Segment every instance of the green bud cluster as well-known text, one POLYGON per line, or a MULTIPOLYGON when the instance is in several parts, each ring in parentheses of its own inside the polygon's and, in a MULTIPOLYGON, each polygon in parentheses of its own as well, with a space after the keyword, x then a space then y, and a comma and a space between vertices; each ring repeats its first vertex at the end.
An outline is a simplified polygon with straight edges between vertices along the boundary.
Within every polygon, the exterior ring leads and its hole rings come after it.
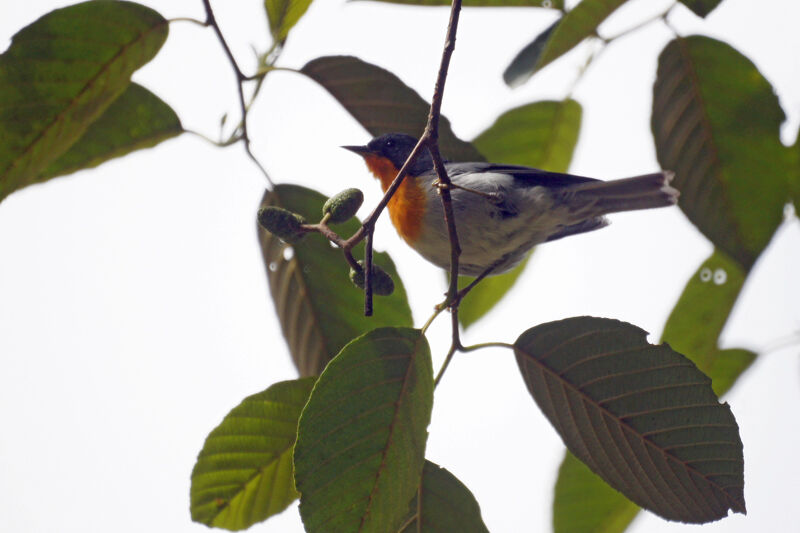
MULTIPOLYGON (((390 275, 377 265, 372 264, 372 289, 374 294, 387 296, 393 293, 394 289, 394 284, 390 275)), ((363 267, 363 261, 358 261, 358 264, 362 267, 358 270, 350 268, 350 279, 354 284, 363 290, 365 287, 365 271, 363 267)))
POLYGON ((330 214, 329 221, 333 223, 341 223, 346 221, 354 216, 362 204, 364 199, 363 193, 359 189, 353 188, 349 188, 329 198, 325 203, 322 210, 323 216, 330 214))
POLYGON ((288 243, 294 243, 300 240, 305 234, 301 227, 307 221, 300 215, 285 209, 273 206, 262 207, 258 212, 258 221, 261 226, 268 231, 288 243))

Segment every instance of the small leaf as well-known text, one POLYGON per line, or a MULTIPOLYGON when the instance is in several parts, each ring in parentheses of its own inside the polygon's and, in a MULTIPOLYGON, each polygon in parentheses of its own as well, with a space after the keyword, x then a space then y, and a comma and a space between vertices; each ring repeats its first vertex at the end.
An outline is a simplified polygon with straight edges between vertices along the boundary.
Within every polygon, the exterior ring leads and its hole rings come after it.
POLYGON ((351 342, 323 371, 300 418, 294 457, 296 487, 301 495, 300 512, 307 531, 330 533, 355 531, 383 533, 397 529, 408 510, 408 504, 418 487, 424 463, 424 453, 433 400, 433 384, 432 365, 427 341, 420 331, 408 328, 378 328, 351 342))
POLYGON ((693 36, 672 40, 661 53, 654 90, 652 124, 658 159, 662 167, 676 172, 673 184, 681 193, 679 206, 704 235, 748 271, 767 244, 783 219, 783 208, 790 195, 786 182, 788 151, 780 142, 779 129, 785 117, 772 88, 753 63, 727 44, 707 37, 693 36))
POLYGON ((720 404, 713 392, 708 378, 690 361, 664 344, 655 347, 646 341, 646 332, 632 325, 609 319, 579 317, 543 324, 528 330, 514 343, 517 360, 529 391, 571 451, 609 484, 636 503, 667 519, 695 523, 709 522, 726 516, 729 509, 744 513, 742 445, 736 422, 727 404, 720 404))
POLYGON ((265 8, 271 33, 275 42, 282 44, 286 39, 290 30, 299 20, 305 13, 313 0, 264 0, 265 8))
POLYGON ((274 384, 264 391, 246 398, 226 416, 222 422, 208 436, 192 473, 191 498, 192 519, 205 525, 233 530, 241 530, 282 511, 297 498, 292 473, 292 455, 300 413, 311 392, 315 378, 304 378, 274 384))
MULTIPOLYGON (((541 101, 515 108, 504 113, 486 130, 473 140, 473 145, 491 161, 529 166, 557 172, 567 172, 580 130, 582 109, 579 103, 573 100, 559 101, 541 101)), ((467 328, 489 312, 512 288, 528 263, 530 253, 523 262, 509 272, 487 278, 470 291, 459 307, 459 320, 463 327, 467 328)), ((475 278, 461 276, 459 286, 464 287, 475 278)))
POLYGON ((152 147, 183 132, 179 118, 167 104, 145 88, 132 82, 127 88, 86 131, 80 139, 42 173, 36 181, 42 181, 54 177, 71 173, 81 169, 95 167, 111 159, 123 156, 136 150, 152 147))
POLYGON ((422 477, 417 493, 412 499, 408 516, 399 531, 403 533, 415 533, 419 532, 430 533, 489 533, 482 519, 478 503, 468 488, 449 471, 429 461, 425 461, 422 477))
POLYGON ((0 200, 12 192, 37 181, 38 177, 75 143, 129 85, 131 74, 155 56, 167 37, 169 23, 154 11, 138 4, 126 2, 85 2, 50 12, 17 33, 12 39, 11 46, 0 57, 0 100, 3 104, 0 114, 0 200))
MULTIPOLYGON (((327 239, 318 234, 307 234, 301 242, 290 246, 259 227, 258 233, 266 268, 269 286, 284 336, 289 346, 291 356, 301 375, 318 375, 329 361, 352 339, 376 327, 393 325, 398 326, 411 326, 413 322, 404 287, 388 254, 375 252, 373 261, 394 279, 395 289, 392 295, 376 301, 373 317, 363 317, 364 293, 348 280, 349 268, 340 251, 331 247, 327 239)), ((311 219, 318 217, 326 198, 316 191, 293 185, 277 185, 274 191, 265 193, 261 206, 278 205, 311 219)), ((333 227, 339 234, 350 236, 360 225, 355 219, 333 227)), ((353 249, 356 256, 363 256, 363 244, 353 249)))
MULTIPOLYGON (((301 71, 324 87, 373 137, 392 132, 403 133, 417 137, 422 134, 426 124, 430 105, 392 73, 374 65, 349 56, 330 56, 315 59, 305 65, 301 71)), ((483 157, 472 145, 457 138, 452 131, 448 120, 442 115, 439 127, 439 145, 442 155, 451 161, 482 161, 483 157)))
MULTIPOLYGON (((463 0, 462 7, 541 7, 559 9, 563 9, 564 4, 564 0, 463 0)), ((389 3, 422 6, 451 6, 452 0, 371 0, 389 3)))
POLYGON ((582 0, 579 4, 539 35, 516 56, 504 73, 504 80, 510 87, 516 87, 524 83, 535 73, 559 57, 572 49, 586 38, 595 35, 599 25, 627 0, 582 0))
POLYGON ((678 0, 683 4, 700 17, 705 17, 719 5, 722 0, 678 0))
POLYGON ((623 533, 641 509, 619 492, 613 489, 568 451, 567 450, 560 466, 554 492, 553 515, 553 533, 623 533))

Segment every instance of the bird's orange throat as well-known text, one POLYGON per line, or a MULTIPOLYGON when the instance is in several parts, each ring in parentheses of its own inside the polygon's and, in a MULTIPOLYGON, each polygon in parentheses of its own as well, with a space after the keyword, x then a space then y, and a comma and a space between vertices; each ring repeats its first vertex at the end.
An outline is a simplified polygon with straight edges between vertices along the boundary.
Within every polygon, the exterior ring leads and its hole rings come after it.
MULTIPOLYGON (((414 177, 406 176, 401 185, 388 203, 388 207, 391 219, 400 236, 412 246, 417 240, 421 232, 423 219, 426 207, 427 199, 425 192, 414 177)), ((398 173, 398 169, 387 158, 371 155, 365 155, 365 161, 370 171, 380 180, 383 192, 387 190, 398 173)))

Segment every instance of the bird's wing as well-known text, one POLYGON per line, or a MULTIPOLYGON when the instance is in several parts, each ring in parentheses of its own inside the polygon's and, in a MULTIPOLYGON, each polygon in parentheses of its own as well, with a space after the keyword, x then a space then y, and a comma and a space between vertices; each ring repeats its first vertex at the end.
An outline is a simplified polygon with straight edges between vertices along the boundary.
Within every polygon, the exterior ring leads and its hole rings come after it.
POLYGON ((450 163, 446 166, 449 176, 455 176, 468 173, 500 173, 512 176, 526 186, 563 187, 594 181, 599 181, 592 178, 553 172, 523 166, 488 163, 476 163, 450 163))

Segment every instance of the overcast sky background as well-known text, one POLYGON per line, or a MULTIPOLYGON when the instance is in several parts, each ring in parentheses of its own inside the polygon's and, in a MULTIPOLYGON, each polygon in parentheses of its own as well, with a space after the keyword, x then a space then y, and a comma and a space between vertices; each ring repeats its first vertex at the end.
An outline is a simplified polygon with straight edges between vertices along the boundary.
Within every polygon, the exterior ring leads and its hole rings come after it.
MULTIPOLYGON (((237 146, 221 151, 190 134, 153 149, 13 194, 0 204, 0 530, 12 532, 205 531, 189 518, 189 475, 205 437, 240 400, 275 382, 296 377, 272 307, 255 233, 255 213, 266 182, 237 146)), ((542 322, 581 314, 625 319, 649 331, 654 342, 685 283, 712 248, 677 208, 613 216, 610 228, 541 246, 512 296, 465 335, 465 342, 513 341, 523 330, 542 322)), ((724 335, 724 345, 766 352, 728 396, 744 440, 747 516, 736 515, 702 528, 704 532, 791 531, 797 527, 796 496, 800 487, 800 361, 798 344, 770 349, 800 330, 800 223, 792 217, 780 230, 755 269, 724 335)), ((427 457, 454 472, 475 494, 490 531, 550 531, 552 487, 564 446, 526 391, 510 352, 486 350, 457 356, 437 391, 427 457)), ((347 187, 362 187, 367 197, 362 216, 379 200, 380 190, 359 159, 338 146, 366 142, 369 136, 326 92, 299 74, 277 72, 269 78, 249 119, 254 151, 276 181, 303 184, 331 195, 347 187)), ((658 54, 672 35, 662 24, 655 24, 612 45, 590 68, 573 95, 584 107, 584 121, 571 172, 607 179, 656 171, 648 114, 658 54)), ((513 92, 504 85, 500 74, 517 51, 554 20, 555 14, 533 9, 464 9, 443 106, 458 136, 471 140, 505 110, 532 101, 564 97, 588 51, 584 45, 513 92)), ((449 11, 363 2, 317 1, 291 34, 280 65, 298 68, 320 55, 351 54, 391 70, 427 99, 431 95, 449 11)), ((793 0, 727 0, 704 21, 678 5, 671 20, 681 34, 701 33, 726 40, 754 61, 776 89, 787 115, 784 142, 793 142, 800 122, 799 4, 793 0)), ((233 75, 211 31, 176 22, 161 53, 133 77, 172 105, 187 128, 216 137, 221 114, 237 110, 233 75)), ((384 217, 377 227, 376 248, 390 251, 406 284, 417 325, 423 324, 445 289, 441 272, 407 249, 384 217)), ((269 45, 261 1, 215 2, 222 27, 247 73, 253 69, 251 44, 261 51, 269 45)), ((35 0, 0 5, 0 49, 23 26, 66 2, 35 0)), ((607 36, 627 28, 671 2, 633 0, 600 29, 607 36)), ((167 17, 204 17, 200 0, 146 2, 167 17)), ((303 531, 295 506, 252 530, 267 532, 303 531)), ((642 533, 696 530, 643 513, 630 531, 642 533)), ((449 321, 442 316, 429 332, 437 369, 449 342, 449 321)))

